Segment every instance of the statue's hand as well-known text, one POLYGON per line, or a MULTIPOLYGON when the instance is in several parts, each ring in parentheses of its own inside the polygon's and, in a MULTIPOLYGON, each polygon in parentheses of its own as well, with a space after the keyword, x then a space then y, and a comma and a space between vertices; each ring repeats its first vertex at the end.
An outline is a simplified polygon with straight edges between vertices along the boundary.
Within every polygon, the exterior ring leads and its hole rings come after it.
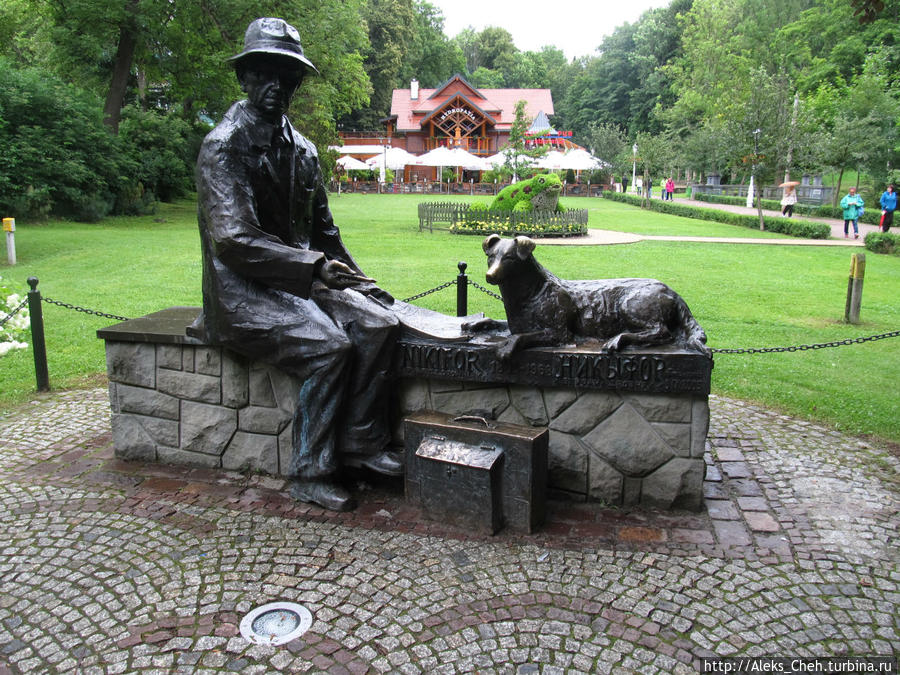
POLYGON ((374 283, 375 280, 356 272, 344 263, 336 260, 329 260, 324 263, 319 271, 319 276, 322 280, 329 288, 340 289, 350 288, 359 284, 370 283, 374 283))

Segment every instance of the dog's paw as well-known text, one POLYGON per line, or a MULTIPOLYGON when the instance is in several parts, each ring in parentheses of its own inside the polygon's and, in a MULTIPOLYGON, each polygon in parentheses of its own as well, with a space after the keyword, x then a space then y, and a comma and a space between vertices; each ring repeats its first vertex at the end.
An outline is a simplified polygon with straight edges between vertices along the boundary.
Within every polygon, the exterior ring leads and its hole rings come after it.
POLYGON ((613 352, 619 351, 622 345, 621 346, 622 335, 615 336, 617 337, 612 338, 605 343, 604 348, 606 351, 613 352))
POLYGON ((497 348, 496 353, 499 359, 504 362, 509 360, 516 351, 518 340, 514 338, 509 338, 497 348))
POLYGON ((493 319, 487 318, 484 318, 469 322, 464 322, 461 327, 462 331, 468 333, 485 332, 495 330, 503 327, 503 323, 493 319))

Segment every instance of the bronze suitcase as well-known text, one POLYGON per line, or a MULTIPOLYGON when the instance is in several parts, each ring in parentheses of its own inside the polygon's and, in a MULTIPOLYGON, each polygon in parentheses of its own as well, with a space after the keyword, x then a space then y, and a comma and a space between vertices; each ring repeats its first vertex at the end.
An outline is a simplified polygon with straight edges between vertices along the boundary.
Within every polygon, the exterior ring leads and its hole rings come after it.
POLYGON ((493 504, 499 503, 502 520, 494 532, 502 525, 521 532, 529 533, 544 522, 546 507, 547 462, 549 433, 546 428, 515 425, 469 416, 454 417, 440 412, 423 411, 404 418, 406 461, 406 498, 421 504, 431 517, 452 519, 459 524, 477 524, 480 530, 490 530, 485 524, 493 521, 493 504), (489 453, 500 453, 493 462, 487 462, 489 453), (459 462, 446 462, 447 457, 457 457, 459 462), (495 483, 494 473, 499 480, 495 483))

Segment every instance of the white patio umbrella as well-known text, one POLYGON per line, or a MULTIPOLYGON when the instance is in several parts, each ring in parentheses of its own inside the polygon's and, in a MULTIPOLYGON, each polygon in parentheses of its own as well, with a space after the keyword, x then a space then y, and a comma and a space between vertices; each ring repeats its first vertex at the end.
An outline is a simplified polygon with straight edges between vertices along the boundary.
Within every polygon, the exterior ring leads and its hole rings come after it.
MULTIPOLYGON (((444 146, 440 146, 416 158, 415 164, 419 166, 448 167, 461 167, 465 169, 482 171, 491 169, 492 168, 485 160, 470 153, 460 148, 451 149, 444 146)), ((439 178, 442 172, 438 172, 439 178)))
POLYGON ((367 168, 382 168, 394 170, 399 170, 415 162, 416 156, 399 147, 389 147, 365 161, 367 168))
POLYGON ((352 157, 349 155, 345 155, 336 160, 336 164, 347 170, 366 170, 370 168, 362 161, 352 157))
POLYGON ((460 148, 455 148, 451 149, 443 145, 416 158, 415 164, 421 166, 447 167, 452 166, 472 170, 487 170, 491 168, 489 164, 483 159, 468 152, 460 148))
POLYGON ((540 168, 551 170, 560 170, 571 169, 576 171, 591 170, 603 167, 603 162, 595 157, 585 150, 581 149, 577 149, 564 153, 557 151, 552 151, 537 161, 536 165, 540 168))
POLYGON ((560 170, 568 167, 563 166, 564 154, 558 151, 552 151, 535 161, 534 165, 536 167, 549 170, 560 170))
POLYGON ((566 153, 563 159, 563 168, 578 171, 599 169, 606 166, 603 161, 593 156, 587 150, 581 149, 575 149, 566 153))
MULTIPOLYGON (((483 160, 491 166, 498 165, 502 166, 506 163, 511 154, 508 150, 504 150, 496 154, 487 157, 483 160)), ((519 158, 520 162, 528 161, 529 165, 534 165, 535 160, 525 155, 520 155, 519 158)))

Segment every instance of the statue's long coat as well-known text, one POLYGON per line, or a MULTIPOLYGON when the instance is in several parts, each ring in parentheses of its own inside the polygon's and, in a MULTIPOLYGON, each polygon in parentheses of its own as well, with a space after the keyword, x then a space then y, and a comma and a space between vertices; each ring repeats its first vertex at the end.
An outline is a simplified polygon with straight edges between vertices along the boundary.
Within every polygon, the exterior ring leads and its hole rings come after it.
POLYGON ((330 212, 314 145, 296 131, 284 116, 281 126, 262 121, 245 100, 234 104, 222 121, 204 140, 197 163, 198 214, 203 256, 203 327, 209 340, 257 360, 270 363, 303 380, 294 420, 292 473, 307 478, 330 476, 338 468, 338 452, 354 455, 381 451, 390 439, 387 421, 387 374, 398 322, 391 312, 365 294, 378 294, 375 286, 353 290, 332 290, 316 279, 319 267, 327 260, 340 260, 359 273, 359 267, 345 248, 330 212), (335 434, 339 423, 341 438, 335 434))

